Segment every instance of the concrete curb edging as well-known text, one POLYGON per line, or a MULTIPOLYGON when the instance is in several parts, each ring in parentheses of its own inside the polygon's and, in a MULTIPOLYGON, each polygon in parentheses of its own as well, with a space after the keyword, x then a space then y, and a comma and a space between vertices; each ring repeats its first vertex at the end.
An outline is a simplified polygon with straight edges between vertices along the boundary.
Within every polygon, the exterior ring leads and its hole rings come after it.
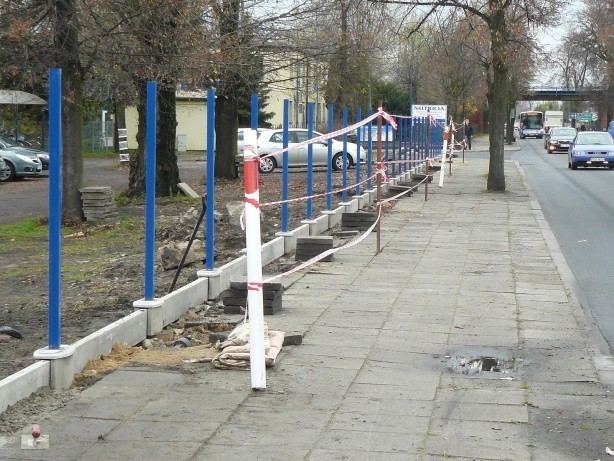
POLYGON ((50 361, 39 361, 0 381, 0 414, 9 406, 29 396, 38 390, 43 387, 49 386, 51 369, 50 361))

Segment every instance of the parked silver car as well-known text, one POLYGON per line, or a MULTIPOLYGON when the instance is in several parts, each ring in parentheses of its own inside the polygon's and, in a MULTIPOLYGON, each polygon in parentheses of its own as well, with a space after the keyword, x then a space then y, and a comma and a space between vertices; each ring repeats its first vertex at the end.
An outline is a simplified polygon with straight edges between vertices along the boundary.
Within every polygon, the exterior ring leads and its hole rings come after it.
POLYGON ((27 177, 34 177, 39 176, 42 171, 42 166, 41 162, 35 154, 27 155, 18 153, 12 150, 4 149, 0 149, 0 155, 4 160, 9 170, 9 175, 0 179, 0 181, 9 181, 15 179, 21 179, 27 177))
POLYGON ((6 181, 8 179, 10 172, 10 170, 8 166, 2 157, 0 157, 0 182, 6 181))
POLYGON ((0 136, 0 149, 6 149, 11 150, 19 154, 23 154, 28 156, 32 155, 36 155, 41 162, 43 170, 49 170, 49 154, 46 152, 41 150, 28 147, 21 146, 16 143, 8 138, 4 136, 0 136))

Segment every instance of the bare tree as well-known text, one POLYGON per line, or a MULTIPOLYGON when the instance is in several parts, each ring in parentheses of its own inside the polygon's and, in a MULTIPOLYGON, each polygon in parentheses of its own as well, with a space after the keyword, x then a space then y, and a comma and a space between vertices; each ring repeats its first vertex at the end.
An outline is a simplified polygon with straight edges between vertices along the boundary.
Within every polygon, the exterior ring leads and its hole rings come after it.
POLYGON ((555 6, 561 2, 554 0, 539 0, 535 2, 515 2, 511 0, 486 0, 476 2, 472 0, 374 0, 379 3, 389 3, 405 5, 414 18, 421 18, 416 22, 421 25, 442 8, 450 8, 462 11, 466 16, 478 19, 487 29, 489 33, 490 60, 489 89, 488 96, 490 104, 489 118, 490 162, 487 189, 494 191, 505 191, 503 128, 506 121, 506 110, 509 98, 509 56, 512 51, 510 45, 514 32, 514 25, 523 22, 527 24, 538 25, 544 24, 547 19, 554 19, 557 12, 555 6))

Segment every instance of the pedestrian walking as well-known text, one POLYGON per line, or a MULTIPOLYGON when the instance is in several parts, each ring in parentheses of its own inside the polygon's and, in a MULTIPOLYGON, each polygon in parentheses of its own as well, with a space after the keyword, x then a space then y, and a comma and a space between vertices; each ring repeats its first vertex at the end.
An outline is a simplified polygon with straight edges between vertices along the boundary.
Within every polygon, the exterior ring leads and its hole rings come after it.
POLYGON ((468 119, 465 122, 464 130, 465 136, 465 140, 466 146, 468 150, 471 150, 472 142, 473 128, 470 123, 468 119))

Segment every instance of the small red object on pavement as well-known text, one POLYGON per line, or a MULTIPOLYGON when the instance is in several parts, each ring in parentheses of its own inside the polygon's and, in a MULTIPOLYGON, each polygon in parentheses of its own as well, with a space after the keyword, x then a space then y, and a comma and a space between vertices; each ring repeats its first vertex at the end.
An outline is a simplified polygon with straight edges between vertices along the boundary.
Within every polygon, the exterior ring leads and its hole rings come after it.
POLYGON ((41 429, 39 425, 38 424, 34 424, 32 428, 32 437, 36 439, 40 437, 41 433, 41 429))

